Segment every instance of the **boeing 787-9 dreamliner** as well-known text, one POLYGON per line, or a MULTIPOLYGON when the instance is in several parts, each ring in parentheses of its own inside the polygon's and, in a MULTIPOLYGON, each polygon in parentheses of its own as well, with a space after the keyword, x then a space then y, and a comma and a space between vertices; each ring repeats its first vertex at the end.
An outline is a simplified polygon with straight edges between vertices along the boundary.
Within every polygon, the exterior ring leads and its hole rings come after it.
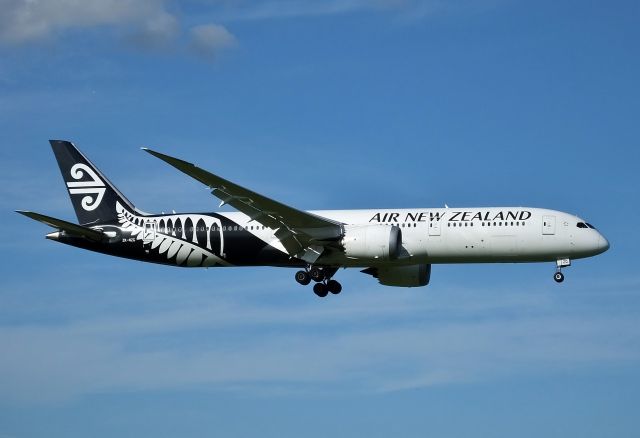
POLYGON ((294 278, 301 286, 314 282, 313 292, 320 297, 340 293, 343 287, 333 277, 340 268, 360 268, 384 285, 404 287, 426 286, 429 282, 432 264, 457 263, 554 262, 555 266, 554 280, 559 283, 565 279, 561 269, 571 265, 571 260, 597 255, 609 249, 609 242, 592 225, 574 215, 549 209, 522 207, 430 208, 303 211, 279 202, 220 177, 185 161, 148 149, 144 150, 207 186, 213 195, 238 212, 150 214, 140 211, 69 141, 51 140, 51 144, 77 216, 79 225, 29 211, 17 212, 57 229, 45 237, 62 243, 106 254, 143 261, 183 267, 266 266, 298 268, 294 278))

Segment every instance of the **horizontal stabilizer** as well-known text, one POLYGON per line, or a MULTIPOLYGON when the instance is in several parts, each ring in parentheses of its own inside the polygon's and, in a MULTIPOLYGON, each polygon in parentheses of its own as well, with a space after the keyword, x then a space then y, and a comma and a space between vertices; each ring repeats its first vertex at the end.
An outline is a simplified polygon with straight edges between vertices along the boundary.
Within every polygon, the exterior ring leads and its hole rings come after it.
POLYGON ((59 219, 33 212, 17 210, 16 212, 28 217, 32 219, 63 231, 69 235, 86 238, 90 240, 99 241, 104 240, 107 236, 103 233, 99 231, 59 219))

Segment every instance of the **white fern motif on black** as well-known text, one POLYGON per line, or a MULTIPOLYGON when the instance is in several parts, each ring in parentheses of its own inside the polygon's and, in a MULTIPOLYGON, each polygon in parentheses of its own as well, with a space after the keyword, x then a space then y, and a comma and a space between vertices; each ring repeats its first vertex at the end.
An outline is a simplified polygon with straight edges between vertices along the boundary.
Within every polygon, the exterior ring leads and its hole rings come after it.
POLYGON ((232 265, 213 252, 217 250, 222 257, 224 253, 224 239, 222 231, 212 231, 219 234, 220 248, 212 248, 211 235, 210 230, 221 230, 221 224, 219 219, 210 216, 193 214, 185 215, 178 214, 160 217, 149 217, 134 215, 117 202, 116 209, 121 228, 131 233, 131 237, 142 241, 149 246, 150 250, 158 250, 159 255, 165 255, 168 261, 175 256, 175 263, 182 266, 195 267, 231 266, 232 265), (190 239, 187 239, 187 226, 159 228, 161 221, 166 222, 185 224, 189 221, 193 224, 200 224, 198 228, 203 228, 202 232, 190 230, 190 239), (198 236, 206 238, 206 242, 198 242, 198 236))

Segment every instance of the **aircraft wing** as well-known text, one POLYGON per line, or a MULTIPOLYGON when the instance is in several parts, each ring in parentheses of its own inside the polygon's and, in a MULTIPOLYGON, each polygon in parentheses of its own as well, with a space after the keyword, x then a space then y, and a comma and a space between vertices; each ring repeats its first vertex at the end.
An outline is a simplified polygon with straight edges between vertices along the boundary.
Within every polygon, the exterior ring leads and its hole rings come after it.
POLYGON ((33 212, 18 210, 16 212, 42 223, 58 229, 70 235, 100 242, 106 238, 105 234, 99 231, 59 219, 33 212))
POLYGON ((200 168, 193 164, 143 147, 142 149, 209 187, 212 194, 221 200, 220 206, 228 204, 245 214, 252 220, 272 229, 276 230, 275 235, 280 240, 290 256, 300 258, 310 263, 315 262, 326 248, 339 239, 342 234, 342 223, 291 207, 250 190, 200 168))

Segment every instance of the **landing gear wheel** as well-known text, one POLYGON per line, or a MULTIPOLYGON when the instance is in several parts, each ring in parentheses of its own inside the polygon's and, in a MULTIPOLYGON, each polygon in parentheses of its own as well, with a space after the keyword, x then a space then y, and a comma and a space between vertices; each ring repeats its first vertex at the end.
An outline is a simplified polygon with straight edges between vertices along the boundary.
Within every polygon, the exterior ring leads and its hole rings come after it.
POLYGON ((334 280, 329 280, 326 285, 329 292, 333 294, 338 294, 341 292, 342 288, 341 284, 338 281, 334 280))
POLYGON ((309 274, 305 271, 299 270, 301 271, 297 271, 295 275, 295 279, 299 284, 303 285, 307 285, 311 282, 311 278, 309 274))
POLYGON ((556 272, 554 275, 554 280, 558 283, 560 283, 564 281, 564 275, 560 272, 556 272))
POLYGON ((328 290, 327 286, 323 283, 316 283, 313 288, 314 293, 319 297, 323 298, 327 296, 328 292, 328 290))
POLYGON ((323 281, 325 277, 324 273, 322 269, 317 267, 311 267, 309 271, 309 274, 312 280, 319 282, 323 281))

